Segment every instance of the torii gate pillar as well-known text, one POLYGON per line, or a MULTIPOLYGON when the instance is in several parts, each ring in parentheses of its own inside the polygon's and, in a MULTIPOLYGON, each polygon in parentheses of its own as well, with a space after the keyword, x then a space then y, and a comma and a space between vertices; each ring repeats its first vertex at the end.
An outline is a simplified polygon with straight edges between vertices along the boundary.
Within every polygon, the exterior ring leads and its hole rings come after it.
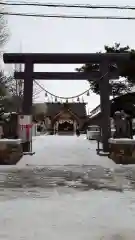
MULTIPOLYGON (((34 70, 34 64, 31 62, 27 61, 25 64, 24 79, 24 87, 23 94, 22 111, 23 115, 30 117, 31 121, 32 121, 32 108, 33 92, 33 79, 32 74, 34 70)), ((31 152, 32 142, 32 136, 30 136, 30 129, 31 129, 32 132, 32 127, 31 128, 27 129, 29 135, 27 141, 25 142, 23 142, 23 152, 31 152)), ((32 126, 32 122, 31 122, 31 126, 32 126)))
POLYGON ((110 93, 109 76, 109 63, 103 61, 100 66, 100 70, 103 76, 99 83, 100 91, 100 97, 101 115, 101 120, 102 138, 103 150, 104 152, 108 152, 109 151, 109 147, 108 140, 110 137, 110 102, 110 93))
POLYGON ((22 111, 24 115, 31 115, 32 113, 32 107, 33 91, 33 79, 32 75, 33 71, 33 63, 31 62, 27 62, 25 63, 24 78, 24 85, 23 98, 22 111))

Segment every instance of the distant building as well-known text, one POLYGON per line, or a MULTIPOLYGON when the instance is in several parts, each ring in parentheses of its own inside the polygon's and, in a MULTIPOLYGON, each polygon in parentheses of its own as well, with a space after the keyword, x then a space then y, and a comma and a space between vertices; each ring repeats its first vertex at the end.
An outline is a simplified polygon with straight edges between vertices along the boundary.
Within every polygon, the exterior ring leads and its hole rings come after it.
MULTIPOLYGON (((125 113, 130 116, 133 120, 133 127, 135 127, 135 92, 132 91, 132 92, 125 94, 122 95, 114 98, 110 100, 110 111, 111 127, 114 128, 113 117, 115 112, 118 111, 124 110, 125 113)), ((91 125, 95 124, 100 125, 101 121, 101 109, 99 104, 98 106, 91 111, 89 115, 89 117, 88 124, 91 125)))

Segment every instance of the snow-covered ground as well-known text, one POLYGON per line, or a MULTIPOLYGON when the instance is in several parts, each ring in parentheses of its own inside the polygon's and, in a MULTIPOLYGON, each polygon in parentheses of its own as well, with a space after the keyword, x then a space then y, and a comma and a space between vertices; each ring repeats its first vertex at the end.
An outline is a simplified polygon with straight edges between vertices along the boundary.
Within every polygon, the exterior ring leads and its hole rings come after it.
POLYGON ((87 140, 85 135, 81 135, 80 137, 72 136, 55 136, 46 135, 48 136, 43 136, 37 137, 37 140, 33 142, 33 150, 37 153, 32 157, 25 156, 17 165, 22 167, 26 165, 26 164, 39 165, 66 165, 70 164, 75 165, 73 164, 82 165, 101 165, 105 167, 108 167, 115 166, 115 163, 107 158, 96 155, 96 146, 95 142, 91 142, 87 140))
POLYGON ((95 154, 96 144, 87 140, 82 136, 78 138, 74 136, 41 136, 34 140, 33 145, 33 149, 36 153, 33 157, 24 156, 16 167, 2 167, 0 173, 0 239, 5 240, 33 240, 37 239, 44 240, 44 239, 51 240, 104 240, 134 240, 135 238, 135 180, 135 171, 133 166, 126 167, 118 166, 106 157, 100 157, 95 154))
POLYGON ((39 239, 42 240, 46 239, 53 240, 57 239, 60 240, 99 240, 103 239, 110 240, 135 240, 135 195, 128 192, 123 193, 97 191, 83 192, 66 192, 56 191, 50 192, 46 192, 46 197, 42 198, 27 198, 21 197, 17 199, 0 202, 0 239, 5 239, 16 240, 20 239, 35 240, 39 239))

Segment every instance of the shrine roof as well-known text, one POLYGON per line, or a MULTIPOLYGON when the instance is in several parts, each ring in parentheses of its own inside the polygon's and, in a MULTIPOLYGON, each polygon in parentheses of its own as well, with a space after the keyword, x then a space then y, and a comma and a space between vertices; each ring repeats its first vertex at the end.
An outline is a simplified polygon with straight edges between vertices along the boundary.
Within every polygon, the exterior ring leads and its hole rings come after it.
POLYGON ((53 117, 61 111, 67 109, 65 108, 69 109, 80 118, 83 117, 85 117, 87 115, 86 112, 86 103, 64 103, 66 104, 62 103, 48 103, 47 101, 46 105, 47 103, 47 115, 53 117))

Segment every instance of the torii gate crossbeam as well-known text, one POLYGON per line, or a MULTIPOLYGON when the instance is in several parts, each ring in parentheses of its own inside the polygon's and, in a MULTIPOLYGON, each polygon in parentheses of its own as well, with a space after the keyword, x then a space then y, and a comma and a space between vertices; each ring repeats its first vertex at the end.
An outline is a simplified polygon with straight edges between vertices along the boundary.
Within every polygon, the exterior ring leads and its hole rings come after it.
MULTIPOLYGON (((58 80, 88 80, 101 81, 99 80, 103 77, 102 76, 101 72, 95 71, 93 71, 89 73, 79 72, 33 72, 32 75, 33 80, 55 80, 53 79, 58 80)), ((108 73, 108 78, 111 79, 117 79, 119 78, 119 74, 117 70, 116 71, 112 73, 108 73)), ((25 75, 25 72, 15 72, 14 75, 15 79, 24 79, 25 75)))

